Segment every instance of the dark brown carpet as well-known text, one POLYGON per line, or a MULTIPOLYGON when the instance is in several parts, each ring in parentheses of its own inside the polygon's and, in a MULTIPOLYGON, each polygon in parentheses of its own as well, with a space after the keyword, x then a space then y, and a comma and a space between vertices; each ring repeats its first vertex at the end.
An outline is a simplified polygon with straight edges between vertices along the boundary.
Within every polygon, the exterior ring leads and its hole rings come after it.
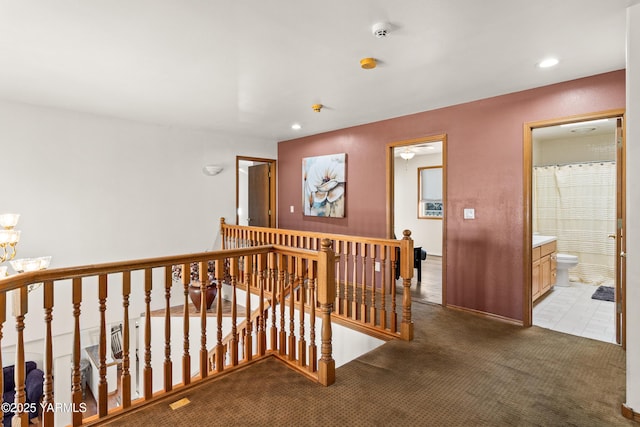
POLYGON ((620 407, 624 399, 625 375, 625 354, 619 346, 554 332, 536 327, 524 328, 432 305, 416 303, 414 307, 415 340, 411 342, 392 341, 338 369, 334 385, 326 388, 311 382, 272 358, 143 410, 112 421, 111 426, 163 425, 170 426, 286 426, 636 426, 620 415, 620 407), (183 396, 189 397, 191 404, 173 411, 167 406, 183 396))

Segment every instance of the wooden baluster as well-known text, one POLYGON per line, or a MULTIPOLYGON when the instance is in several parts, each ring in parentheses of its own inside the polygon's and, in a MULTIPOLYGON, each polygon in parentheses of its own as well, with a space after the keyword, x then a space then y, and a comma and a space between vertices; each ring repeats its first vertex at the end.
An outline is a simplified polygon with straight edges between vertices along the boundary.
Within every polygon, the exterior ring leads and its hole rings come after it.
MULTIPOLYGON (((45 281, 43 287, 43 301, 45 328, 44 349, 44 369, 42 421, 44 426, 54 426, 53 374, 53 350, 52 327, 54 299, 53 285, 53 281, 45 281)), ((1 301, 0 304, 5 305, 1 301)))
POLYGON ((340 254, 340 241, 334 241, 335 253, 339 255, 336 258, 336 271, 335 269, 336 277, 336 286, 337 290, 336 295, 336 299, 334 303, 335 313, 338 314, 344 314, 342 305, 341 300, 342 294, 340 290, 340 274, 342 263, 342 257, 338 254, 340 254))
POLYGON ((396 273, 398 266, 397 251, 394 246, 391 250, 392 270, 390 273, 391 278, 390 285, 391 283, 390 294, 391 303, 390 322, 390 331, 394 333, 397 332, 397 319, 396 296, 396 273))
POLYGON ((171 353, 171 308, 170 304, 172 281, 172 266, 164 266, 165 275, 164 279, 165 283, 165 332, 164 365, 163 363, 164 371, 164 391, 168 392, 172 390, 173 380, 171 353))
POLYGON ((310 292, 309 295, 310 319, 310 329, 309 358, 309 369, 312 373, 317 371, 317 357, 316 334, 315 328, 316 314, 316 278, 315 271, 317 263, 313 261, 309 261, 308 266, 308 276, 310 292))
POLYGON ((279 254, 280 263, 279 282, 279 293, 278 293, 280 312, 279 344, 279 354, 283 356, 286 355, 287 347, 287 342, 285 324, 285 293, 286 283, 288 283, 291 275, 288 273, 289 257, 279 254))
POLYGON ((130 333, 129 310, 129 301, 131 289, 131 275, 130 271, 125 271, 123 274, 122 292, 123 296, 123 344, 121 381, 122 393, 121 395, 123 408, 129 408, 131 405, 131 386, 130 363, 130 333))
POLYGON ((358 243, 356 242, 352 242, 352 271, 353 275, 352 280, 352 286, 353 290, 352 295, 352 319, 357 320, 358 318, 358 309, 357 286, 357 265, 358 243))
POLYGON ((181 279, 183 287, 184 300, 183 307, 183 346, 182 369, 182 381, 185 386, 191 383, 191 362, 189 336, 190 324, 189 303, 189 286, 191 279, 190 265, 186 263, 181 266, 181 279))
POLYGON ((201 261, 199 264, 200 295, 201 299, 200 308, 201 338, 199 365, 200 371, 200 378, 202 379, 207 377, 209 368, 208 363, 208 354, 206 340, 207 308, 206 299, 208 280, 208 261, 201 261))
POLYGON ((350 308, 349 299, 349 283, 348 278, 349 256, 349 242, 343 240, 343 254, 344 276, 343 284, 344 288, 343 309, 343 316, 349 317, 349 306, 350 308))
POLYGON ((368 319, 367 320, 368 313, 366 301, 367 301, 366 293, 367 291, 367 248, 369 245, 361 242, 360 249, 360 258, 362 266, 361 273, 361 290, 360 309, 361 323, 367 323, 368 319))
POLYGON ((100 418, 106 416, 108 412, 108 386, 106 376, 107 371, 106 360, 107 349, 106 314, 107 286, 107 276, 104 274, 100 274, 98 282, 98 295, 99 301, 100 323, 99 350, 99 372, 98 395, 97 403, 98 407, 98 414, 100 418))
POLYGON ((381 269, 380 276, 382 280, 381 287, 381 303, 380 322, 380 326, 382 329, 386 329, 387 325, 386 295, 386 284, 388 280, 386 266, 387 268, 387 256, 386 258, 387 249, 392 250, 392 248, 385 246, 381 246, 380 255, 381 259, 380 260, 381 269))
POLYGON ((152 376, 151 353, 151 311, 150 307, 152 286, 152 270, 146 267, 144 276, 145 306, 145 353, 144 357, 145 363, 143 375, 144 375, 144 400, 151 400, 153 395, 152 388, 152 376))
POLYGON ((224 269, 224 259, 215 259, 215 275, 217 291, 216 305, 217 323, 217 334, 216 355, 215 363, 217 372, 221 372, 224 370, 225 358, 225 350, 222 341, 223 336, 222 327, 222 313, 223 309, 222 304, 222 282, 225 274, 224 269))
POLYGON ((299 322, 300 326, 299 329, 298 352, 298 366, 306 366, 306 351, 305 328, 305 291, 306 293, 305 285, 306 273, 305 265, 305 261, 299 256, 296 270, 300 277, 299 293, 300 297, 299 306, 299 322))
POLYGON ((288 347, 288 360, 292 361, 296 359, 296 347, 295 324, 295 295, 296 289, 299 285, 299 278, 297 270, 297 258, 291 257, 289 264, 289 272, 291 279, 291 283, 289 289, 289 324, 288 347))
POLYGON ((72 421, 72 426, 78 426, 82 424, 83 413, 79 410, 83 401, 81 382, 80 364, 81 354, 80 320, 82 296, 82 278, 74 278, 72 281, 72 295, 74 326, 73 338, 72 361, 72 402, 73 406, 72 421))
MULTIPOLYGON (((3 334, 3 330, 4 324, 6 320, 6 291, 0 291, 0 343, 2 342, 3 334)), ((4 375, 0 375, 0 390, 4 391, 4 375)), ((4 366, 2 360, 2 351, 0 351, 0 367, 4 366)), ((3 393, 0 393, 0 407, 3 402, 3 393)), ((52 422, 50 425, 53 426, 52 422)), ((44 417, 46 414, 43 414, 44 417)))
MULTIPOLYGON (((26 400, 25 383, 24 337, 23 332, 25 327, 24 322, 25 316, 28 310, 28 293, 26 286, 13 291, 14 300, 13 303, 13 315, 16 321, 16 327, 17 335, 16 340, 15 367, 14 373, 15 379, 15 397, 14 402, 20 407, 24 406, 26 400)), ((22 423, 18 425, 28 426, 28 413, 23 411, 16 411, 12 419, 12 425, 16 425, 17 421, 22 423)))
POLYGON ((377 309, 376 311, 376 245, 372 244, 370 246, 370 266, 371 288, 371 300, 369 310, 370 323, 372 326, 376 326, 377 309))
POLYGON ((278 346, 277 341, 278 336, 276 322, 276 306, 277 288, 279 285, 279 277, 277 269, 278 264, 277 259, 280 255, 270 251, 268 260, 269 264, 269 268, 273 285, 272 286, 270 302, 271 300, 271 311, 272 315, 270 331, 270 347, 272 351, 277 351, 278 346))
MULTIPOLYGON (((232 326, 230 346, 231 346, 230 353, 232 366, 236 366, 239 362, 238 336, 237 327, 237 298, 236 293, 238 269, 239 269, 237 256, 230 259, 230 270, 232 294, 232 326)), ((222 295, 216 296, 221 300, 222 295)))
POLYGON ((253 335, 251 319, 251 293, 250 284, 252 280, 253 260, 251 256, 245 256, 243 265, 244 267, 244 278, 246 293, 246 301, 245 305, 246 313, 246 338, 244 342, 244 351, 245 355, 244 359, 247 361, 251 361, 253 352, 252 345, 252 333, 253 335))
POLYGON ((257 336, 258 340, 258 352, 262 357, 266 352, 266 334, 265 327, 266 327, 264 315, 265 308, 264 307, 264 286, 265 280, 266 258, 265 254, 259 254, 257 263, 259 280, 259 310, 260 314, 259 317, 258 332, 257 336))
POLYGON ((321 357, 318 368, 318 379, 321 384, 327 386, 335 383, 335 362, 332 356, 332 338, 331 317, 332 305, 335 298, 334 294, 335 290, 335 275, 334 271, 335 265, 334 254, 331 248, 331 242, 327 239, 323 239, 321 251, 319 252, 318 275, 318 298, 321 308, 323 321, 321 335, 322 339, 321 352, 321 357))
POLYGON ((413 241, 411 238, 411 230, 403 230, 402 249, 402 253, 401 257, 402 261, 402 266, 401 270, 403 282, 403 308, 401 330, 401 337, 405 340, 413 340, 413 323, 411 317, 411 296, 410 292, 411 280, 413 276, 414 266, 414 258, 413 241))

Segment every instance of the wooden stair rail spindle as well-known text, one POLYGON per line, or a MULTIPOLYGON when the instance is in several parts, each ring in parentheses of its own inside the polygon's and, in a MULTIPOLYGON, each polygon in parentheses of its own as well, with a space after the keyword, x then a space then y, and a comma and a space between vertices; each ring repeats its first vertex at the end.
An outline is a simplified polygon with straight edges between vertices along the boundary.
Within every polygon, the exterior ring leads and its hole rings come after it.
POLYGON ((45 327, 44 352, 44 373, 42 411, 42 422, 45 427, 53 427, 54 423, 53 376, 53 349, 52 326, 54 300, 53 281, 49 280, 44 282, 43 289, 43 302, 45 327))
MULTIPOLYGON (((381 267, 380 276, 382 281, 381 286, 381 298, 380 321, 380 327, 385 330, 387 326, 386 295, 387 292, 386 285, 388 281, 387 267, 387 248, 381 246, 380 253, 381 258, 380 263, 381 267)), ((394 248, 389 248, 388 250, 394 250, 394 248)))
POLYGON ((404 230, 401 245, 401 258, 402 262, 401 269, 401 274, 403 282, 403 308, 401 328, 401 335, 404 340, 413 340, 413 323, 411 317, 411 297, 410 292, 411 280, 413 276, 414 264, 414 258, 413 241, 411 238, 411 230, 404 230))
POLYGON ((398 259, 398 254, 396 249, 391 249, 391 264, 390 281, 391 287, 389 292, 391 300, 390 325, 389 325, 391 332, 397 332, 397 323, 396 290, 396 270, 398 267, 399 260, 398 259))
POLYGON ((361 318, 360 318, 363 323, 367 323, 368 314, 366 293, 367 291, 367 248, 369 245, 363 242, 360 247, 360 259, 362 264, 361 279, 361 293, 360 308, 361 318))
MULTIPOLYGON (((2 341, 3 335, 3 330, 4 324, 6 320, 6 292, 2 291, 0 294, 0 342, 2 341)), ((4 391, 4 374, 0 378, 0 390, 4 391)), ((2 358, 2 353, 0 350, 0 367, 4 366, 3 365, 2 358)), ((3 402, 3 396, 4 395, 0 394, 0 406, 3 402)))
POLYGON ((129 301, 131 290, 131 275, 130 271, 125 271, 122 278, 123 312, 123 346, 122 361, 121 384, 121 399, 123 408, 129 408, 131 405, 131 386, 130 363, 130 342, 129 301))
MULTIPOLYGON (((13 291, 13 313, 16 323, 15 325, 17 333, 16 341, 15 366, 14 372, 15 378, 15 398, 14 402, 19 406, 23 406, 26 401, 25 382, 24 336, 23 332, 25 328, 24 320, 28 309, 28 291, 26 285, 13 291)), ((28 413, 24 411, 16 411, 12 419, 12 425, 16 425, 16 422, 21 422, 17 425, 27 426, 29 422, 28 419, 28 413)))
POLYGON ((72 414, 72 426, 78 426, 82 424, 82 412, 75 409, 79 408, 83 400, 81 385, 80 362, 81 354, 80 329, 80 320, 82 296, 82 278, 74 278, 72 281, 72 295, 74 326, 73 339, 72 362, 72 402, 74 410, 72 414))
POLYGON ((370 258, 370 266, 371 288, 371 299, 370 303, 369 312, 370 324, 374 326, 376 325, 377 310, 376 309, 376 249, 377 245, 371 244, 370 247, 369 260, 370 258))
POLYGON ((253 327, 251 317, 251 293, 250 288, 252 279, 253 263, 252 265, 253 258, 247 254, 244 258, 243 266, 244 270, 244 281, 246 297, 245 307, 246 313, 246 333, 244 341, 244 352, 246 361, 251 361, 253 354, 252 342, 253 336, 253 327))
POLYGON ((305 260, 298 256, 298 260, 296 270, 300 278, 298 290, 300 295, 299 304, 299 325, 298 354, 298 365, 303 367, 306 366, 306 352, 305 329, 305 295, 306 291, 305 284, 306 276, 305 260))
POLYGON ((266 325, 264 313, 265 313, 264 300, 265 297, 264 290, 266 279, 266 273, 265 271, 267 267, 266 260, 266 254, 258 254, 257 257, 259 296, 259 305, 260 313, 257 336, 258 350, 258 355, 263 356, 266 352, 266 325))
POLYGON ((278 254, 271 252, 268 255, 268 260, 272 283, 270 302, 272 318, 271 319, 271 325, 269 333, 270 344, 270 348, 273 352, 278 350, 278 338, 276 320, 277 301, 276 298, 279 291, 280 281, 280 277, 278 269, 279 264, 278 260, 278 254))
POLYGON ((98 277, 98 295, 99 301, 100 323, 99 350, 99 378, 97 403, 98 407, 98 414, 100 418, 106 416, 108 412, 108 386, 106 376, 107 372, 106 359, 107 348, 106 327, 106 311, 107 289, 107 274, 100 274, 98 277))
POLYGON ((165 335, 164 362, 163 366, 164 370, 164 391, 168 392, 172 390, 173 382, 171 352, 171 306, 170 301, 171 297, 172 277, 172 266, 169 265, 164 267, 165 275, 164 274, 165 288, 165 335))
MULTIPOLYGON (((190 304, 189 292, 190 276, 190 264, 186 263, 181 265, 181 280, 183 287, 184 300, 183 305, 183 346, 182 369, 182 381, 185 386, 191 383, 191 362, 189 336, 190 324, 189 304, 190 304)), ((225 219, 220 219, 223 224, 225 219)))
POLYGON ((288 360, 292 361, 296 359, 296 346, 295 323, 295 293, 298 288, 299 290, 300 282, 300 278, 298 272, 297 257, 292 257, 289 264, 289 268, 292 279, 291 285, 289 289, 289 324, 288 347, 288 360))
MULTIPOLYGON (((237 278, 239 273, 238 262, 238 258, 233 256, 230 260, 230 268, 232 299, 232 327, 230 344, 231 348, 230 353, 231 361, 231 365, 234 366, 238 365, 239 361, 239 356, 237 324, 237 297, 236 293, 237 283, 237 278)), ((219 294, 217 298, 221 299, 223 295, 219 294)))
POLYGON ((352 308, 351 319, 358 321, 358 314, 357 281, 357 271, 358 243, 354 242, 352 244, 352 275, 352 308))
POLYGON ((152 272, 151 268, 146 268, 144 271, 144 282, 145 304, 145 329, 144 333, 145 347, 145 351, 144 358, 145 362, 143 374, 144 376, 144 400, 150 400, 153 396, 152 380, 151 349, 151 310, 150 305, 151 301, 152 281, 152 272))
POLYGON ((285 325, 285 293, 286 285, 289 281, 288 266, 290 263, 289 257, 279 254, 280 265, 279 278, 279 282, 278 301, 280 316, 279 341, 279 354, 283 356, 286 355, 287 341, 285 325))
POLYGON ((344 272, 343 287, 344 285, 343 311, 342 313, 344 317, 349 317, 349 299, 348 272, 349 262, 348 264, 349 256, 349 242, 344 241, 343 244, 343 250, 342 263, 344 272))
POLYGON ((207 309, 206 297, 207 293, 208 277, 208 261, 201 261, 199 264, 200 296, 201 300, 200 305, 200 314, 201 332, 200 343, 201 341, 199 362, 200 374, 200 378, 203 379, 207 377, 209 369, 208 362, 208 354, 206 341, 207 309))
POLYGON ((308 352, 309 362, 309 372, 317 372, 317 357, 316 334, 316 328, 315 324, 316 320, 316 276, 315 271, 317 266, 317 262, 309 262, 308 267, 307 274, 309 282, 309 291, 310 323, 310 339, 308 352))
MULTIPOLYGON (((216 351, 215 366, 217 372, 221 372, 224 370, 225 358, 226 353, 222 341, 223 336, 222 327, 222 313, 223 309, 222 304, 222 282, 225 275, 224 268, 224 260, 216 259, 215 262, 215 275, 217 291, 216 303, 217 325, 217 338, 216 351)), ((201 307, 206 307, 206 305, 202 305, 201 307)))
POLYGON ((318 373, 318 381, 325 386, 332 385, 335 381, 335 361, 332 357, 332 341, 331 314, 333 302, 335 298, 335 256, 331 248, 331 241, 327 239, 323 239, 321 243, 321 251, 319 252, 318 271, 318 302, 320 303, 322 314, 322 333, 321 358, 319 362, 318 373))

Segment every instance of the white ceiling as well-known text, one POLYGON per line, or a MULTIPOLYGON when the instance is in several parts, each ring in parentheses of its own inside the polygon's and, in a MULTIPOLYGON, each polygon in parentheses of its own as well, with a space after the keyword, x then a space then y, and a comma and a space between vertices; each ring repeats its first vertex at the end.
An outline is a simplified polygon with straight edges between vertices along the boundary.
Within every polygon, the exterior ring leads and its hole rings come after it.
POLYGON ((126 0, 0 0, 0 99, 54 107, 171 126, 181 126, 282 140, 346 127, 625 68, 625 9, 639 0, 334 0, 317 1, 285 0, 126 0), (391 22, 392 32, 381 40, 372 36, 371 25, 381 21, 391 22), (550 54, 561 60, 554 69, 537 69, 536 63, 550 54), (379 66, 371 71, 359 68, 359 60, 365 56, 379 59, 379 66), (311 104, 326 105, 320 114, 312 111, 311 104), (295 121, 303 126, 298 132, 290 128, 295 121))

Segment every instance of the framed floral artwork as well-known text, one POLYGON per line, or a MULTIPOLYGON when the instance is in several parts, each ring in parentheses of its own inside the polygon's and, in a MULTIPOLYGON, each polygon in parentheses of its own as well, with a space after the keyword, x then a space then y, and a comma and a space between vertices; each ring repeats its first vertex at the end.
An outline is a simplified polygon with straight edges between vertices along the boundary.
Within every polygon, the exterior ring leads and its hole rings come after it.
POLYGON ((346 153, 303 158, 302 163, 303 211, 305 216, 341 218, 345 216, 346 153))

